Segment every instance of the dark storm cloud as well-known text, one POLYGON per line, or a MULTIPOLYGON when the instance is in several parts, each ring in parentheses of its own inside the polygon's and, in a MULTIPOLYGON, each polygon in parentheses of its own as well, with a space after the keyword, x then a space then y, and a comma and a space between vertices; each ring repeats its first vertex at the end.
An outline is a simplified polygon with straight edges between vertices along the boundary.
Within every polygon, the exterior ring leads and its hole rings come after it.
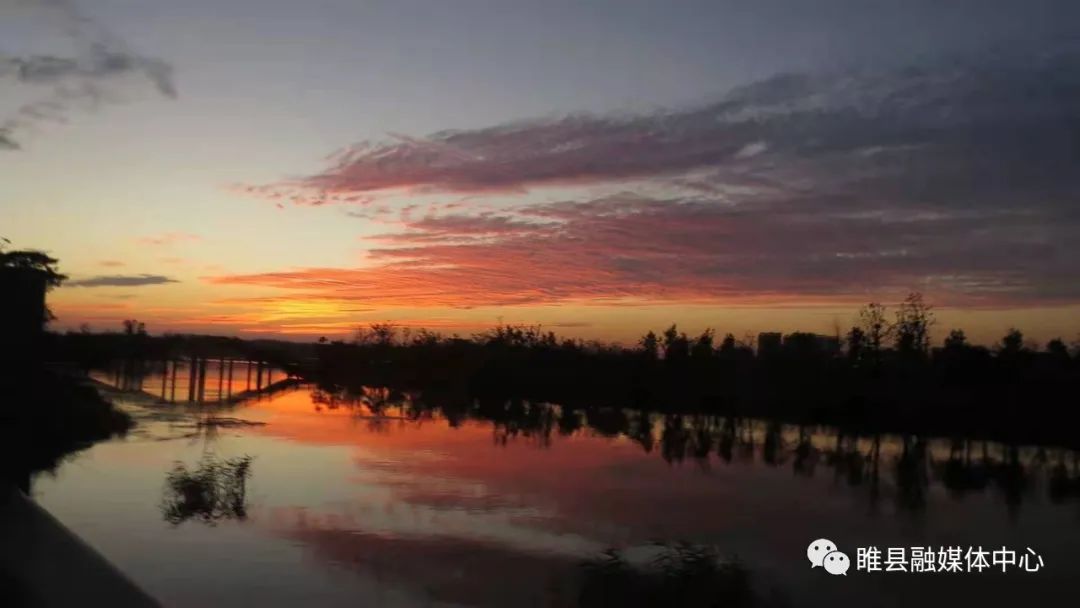
POLYGON ((47 56, 16 57, 0 58, 0 76, 14 77, 19 82, 34 84, 48 84, 60 82, 67 79, 80 78, 98 79, 129 73, 142 73, 153 82, 161 94, 174 98, 176 93, 171 74, 171 66, 160 60, 134 55, 115 49, 110 49, 96 42, 85 56, 78 58, 70 58, 47 56))
POLYGON ((48 93, 23 105, 0 123, 0 148, 20 149, 13 133, 47 122, 65 122, 67 113, 77 104, 96 104, 109 97, 108 93, 117 89, 120 77, 135 76, 148 79, 163 96, 176 97, 171 66, 162 60, 141 55, 130 50, 124 42, 109 33, 97 23, 81 14, 72 4, 63 0, 19 0, 16 4, 48 17, 51 24, 60 24, 67 36, 75 42, 77 54, 73 56, 35 55, 0 55, 0 81, 7 80, 24 85, 50 88, 48 93))
POLYGON ((167 284, 180 282, 176 280, 162 275, 146 274, 138 275, 102 275, 80 280, 69 281, 65 283, 66 286, 83 287, 132 287, 167 284))
POLYGON ((12 139, 8 128, 0 128, 0 149, 5 149, 12 150, 19 149, 19 145, 12 139))
MULTIPOLYGON (((839 163, 868 180, 913 168, 923 175, 939 160, 968 177, 989 177, 986 171, 1021 162, 1021 171, 1010 171, 1008 181, 1018 184, 1060 185, 1063 170, 1076 161, 1080 108, 1080 50, 1076 43, 1056 43, 1052 50, 1029 47, 970 55, 882 73, 785 74, 734 91, 716 103, 694 109, 624 117, 578 116, 501 125, 485 129, 439 132, 423 138, 397 136, 386 142, 362 142, 338 155, 335 164, 323 172, 280 187, 306 191, 312 201, 394 189, 466 192, 512 191, 547 185, 588 184, 682 175, 693 171, 724 170, 729 181, 739 176, 752 186, 755 176, 788 177, 791 185, 828 177, 816 171, 839 163), (776 165, 811 162, 785 169, 776 165)), ((943 195, 956 188, 959 176, 938 170, 929 185, 943 195)))

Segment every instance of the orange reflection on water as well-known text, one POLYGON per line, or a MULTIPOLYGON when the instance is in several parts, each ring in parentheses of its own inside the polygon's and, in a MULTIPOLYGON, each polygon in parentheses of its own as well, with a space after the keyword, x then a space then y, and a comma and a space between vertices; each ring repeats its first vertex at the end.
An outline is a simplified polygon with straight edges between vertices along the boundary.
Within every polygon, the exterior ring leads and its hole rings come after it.
MULTIPOLYGON (((489 421, 465 420, 454 426, 436 413, 409 419, 406 404, 389 407, 377 416, 367 407, 330 406, 313 402, 310 392, 302 390, 260 402, 252 414, 267 424, 252 431, 310 444, 350 447, 357 471, 364 471, 353 482, 376 483, 392 492, 394 502, 440 510, 460 510, 476 513, 502 512, 519 524, 556 533, 578 535, 593 539, 595 546, 607 546, 658 538, 680 538, 688 535, 717 534, 772 511, 782 517, 783 502, 730 512, 728 508, 749 498, 740 488, 738 479, 752 475, 750 468, 722 467, 705 470, 698 466, 673 466, 624 437, 608 438, 587 430, 553 438, 550 446, 532 436, 506 440, 489 421)), ((775 492, 783 492, 787 479, 776 479, 775 492)), ((766 491, 770 483, 756 483, 766 491)))
MULTIPOLYGON (((841 590, 820 588, 823 580, 805 566, 805 539, 829 535, 844 546, 901 546, 915 542, 967 545, 991 542, 1036 547, 1049 563, 1066 564, 1080 544, 1060 531, 1076 523, 1069 497, 1046 500, 1046 475, 1073 461, 1071 454, 970 442, 951 452, 946 445, 880 437, 840 437, 832 430, 743 419, 729 431, 728 420, 718 416, 642 416, 639 412, 591 410, 581 414, 582 426, 562 425, 562 408, 541 406, 533 418, 530 404, 477 404, 463 409, 421 407, 418 397, 373 388, 345 400, 302 386, 231 407, 153 405, 154 414, 200 412, 167 441, 155 437, 103 444, 92 449, 94 467, 75 469, 64 483, 75 484, 67 499, 45 491, 72 513, 86 513, 87 529, 106 528, 120 549, 133 551, 124 569, 162 561, 158 548, 139 550, 159 508, 162 478, 176 460, 192 466, 211 451, 222 458, 252 455, 248 518, 207 532, 196 521, 153 533, 196 554, 209 545, 229 555, 240 573, 255 572, 287 547, 300 547, 315 559, 286 567, 302 579, 316 581, 328 562, 392 587, 420 590, 434 601, 476 605, 548 605, 538 598, 562 597, 582 560, 611 547, 632 548, 654 541, 716 545, 725 555, 737 555, 758 576, 780 580, 788 590, 815 589, 842 605, 887 586, 889 595, 914 602, 913 589, 902 581, 853 577, 841 590), (261 423, 223 427, 212 433, 196 424, 214 417, 261 423), (880 454, 880 471, 858 469, 871 452, 880 454), (123 496, 121 517, 111 496, 123 496), (143 517, 141 532, 130 527, 143 517)), ((1041 576, 1039 584, 1068 586, 1075 574, 1064 569, 1041 576)), ((1000 587, 978 587, 982 598, 1002 597, 1000 587)), ((153 419, 142 426, 174 424, 153 419)))

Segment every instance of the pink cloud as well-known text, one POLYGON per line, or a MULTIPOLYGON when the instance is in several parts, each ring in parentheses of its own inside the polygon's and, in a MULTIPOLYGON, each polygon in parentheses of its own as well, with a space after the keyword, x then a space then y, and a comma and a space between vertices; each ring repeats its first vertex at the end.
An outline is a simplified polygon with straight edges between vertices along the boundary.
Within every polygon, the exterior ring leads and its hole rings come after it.
POLYGON ((393 213, 386 201, 369 204, 384 191, 443 193, 443 201, 402 211, 398 228, 371 239, 370 264, 354 268, 309 268, 211 278, 213 283, 270 286, 318 297, 344 298, 369 304, 467 307, 576 302, 699 302, 722 303, 851 302, 916 289, 945 302, 969 305, 1055 304, 1080 302, 1080 182, 1072 127, 1080 118, 1080 46, 984 53, 902 69, 814 75, 784 74, 734 90, 716 102, 693 108, 626 116, 581 115, 361 143, 333 155, 323 172, 283 183, 243 187, 248 193, 298 205, 362 204, 349 214, 371 221, 393 213), (655 194, 626 194, 494 211, 466 195, 514 192, 565 184, 600 186, 608 194, 632 182, 655 194))
POLYGON ((738 179, 744 184, 784 182, 789 186, 822 188, 845 176, 849 188, 865 178, 903 175, 903 181, 888 184, 890 190, 900 189, 905 195, 949 196, 962 183, 982 190, 980 176, 1010 172, 994 185, 1011 189, 1030 170, 1048 187, 1077 185, 1064 173, 1076 163, 1066 134, 1078 117, 1080 48, 1065 44, 1036 52, 1019 47, 1007 53, 978 53, 903 69, 823 74, 787 74, 765 79, 731 91, 714 102, 693 107, 640 114, 607 116, 583 114, 525 121, 467 130, 445 130, 422 137, 393 134, 381 141, 363 141, 327 157, 328 167, 312 175, 271 184, 234 186, 244 193, 299 205, 370 204, 379 193, 396 190, 417 193, 513 193, 549 186, 609 184, 638 180, 664 180, 699 186, 717 192, 715 182, 687 179, 694 172, 722 171, 727 185, 738 179))

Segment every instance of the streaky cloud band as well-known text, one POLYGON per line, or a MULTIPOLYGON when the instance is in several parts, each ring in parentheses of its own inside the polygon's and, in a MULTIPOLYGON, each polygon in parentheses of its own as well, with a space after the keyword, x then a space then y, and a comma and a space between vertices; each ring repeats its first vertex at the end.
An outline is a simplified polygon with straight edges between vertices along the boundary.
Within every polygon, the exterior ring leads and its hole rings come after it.
POLYGON ((63 285, 71 287, 134 287, 176 283, 180 281, 162 275, 148 274, 140 274, 138 275, 101 275, 79 280, 68 281, 63 285))

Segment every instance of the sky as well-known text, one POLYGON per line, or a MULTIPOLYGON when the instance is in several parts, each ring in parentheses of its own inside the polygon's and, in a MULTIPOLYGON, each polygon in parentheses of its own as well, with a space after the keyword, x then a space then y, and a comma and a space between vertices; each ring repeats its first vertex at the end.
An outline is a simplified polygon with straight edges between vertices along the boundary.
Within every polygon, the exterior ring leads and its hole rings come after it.
POLYGON ((305 339, 346 336, 358 325, 382 321, 466 335, 498 323, 538 323, 563 335, 630 343, 647 330, 669 326, 747 336, 763 330, 844 332, 866 301, 894 302, 917 290, 936 306, 938 335, 962 326, 975 341, 991 343, 1015 325, 1036 342, 1080 332, 1080 5, 1070 0, 727 2, 308 1, 0 0, 0 234, 15 247, 50 251, 71 279, 49 295, 57 328, 115 329, 125 317, 143 320, 150 330, 305 339))

